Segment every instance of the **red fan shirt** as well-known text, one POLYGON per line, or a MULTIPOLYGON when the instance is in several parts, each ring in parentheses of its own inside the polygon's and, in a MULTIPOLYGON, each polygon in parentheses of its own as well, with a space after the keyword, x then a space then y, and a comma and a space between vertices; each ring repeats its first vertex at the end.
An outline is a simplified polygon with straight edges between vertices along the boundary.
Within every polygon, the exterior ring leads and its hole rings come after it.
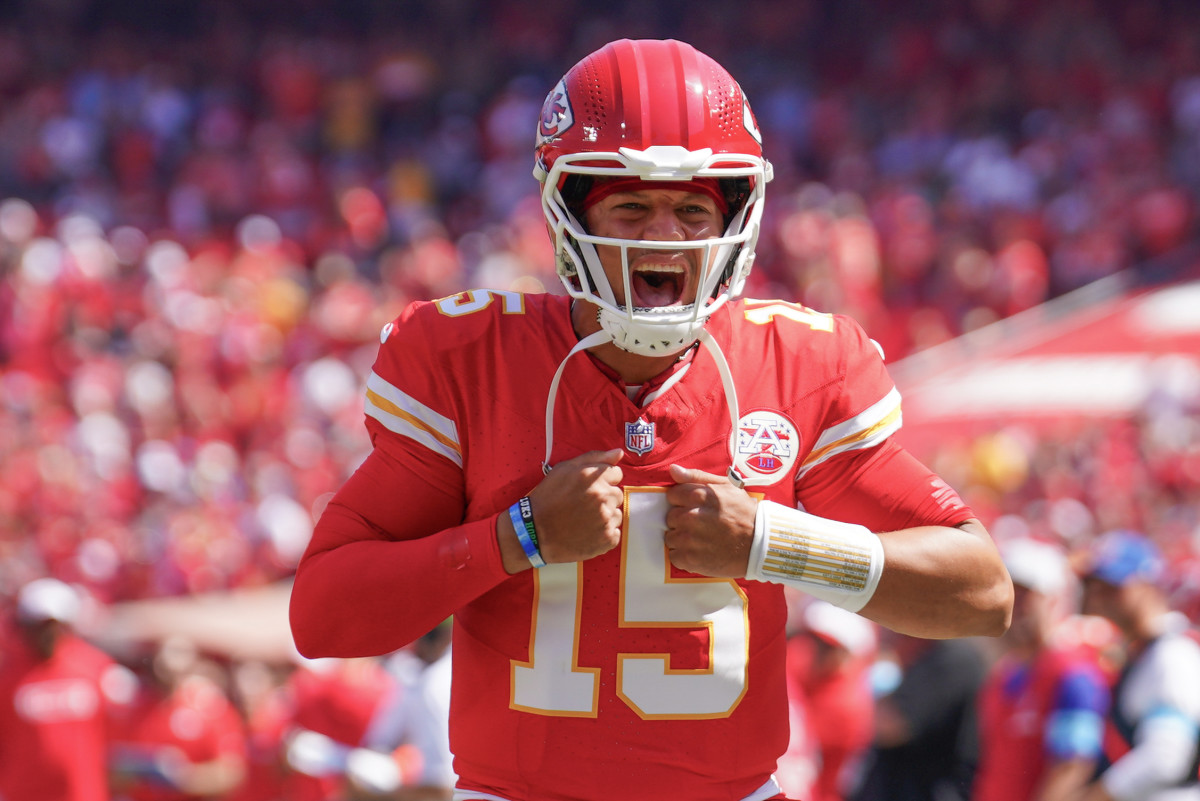
POLYGON ((106 801, 109 797, 107 755, 115 714, 133 695, 133 677, 105 654, 73 634, 64 633, 49 660, 38 660, 15 635, 7 638, 0 663, 0 797, 14 801, 54 798, 66 801, 106 801))

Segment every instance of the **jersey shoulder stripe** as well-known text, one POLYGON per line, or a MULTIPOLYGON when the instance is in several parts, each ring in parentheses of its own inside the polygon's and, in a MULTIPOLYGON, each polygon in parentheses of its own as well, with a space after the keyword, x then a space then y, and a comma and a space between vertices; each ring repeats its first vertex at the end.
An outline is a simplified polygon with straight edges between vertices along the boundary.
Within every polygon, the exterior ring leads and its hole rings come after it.
POLYGON ((900 393, 893 387, 883 398, 854 417, 824 430, 801 466, 798 475, 803 475, 814 467, 842 453, 869 448, 879 444, 900 429, 902 422, 900 393))
POLYGON ((373 371, 368 377, 365 402, 365 413, 392 432, 410 438, 462 467, 463 461, 457 426, 453 420, 440 414, 402 391, 373 371))

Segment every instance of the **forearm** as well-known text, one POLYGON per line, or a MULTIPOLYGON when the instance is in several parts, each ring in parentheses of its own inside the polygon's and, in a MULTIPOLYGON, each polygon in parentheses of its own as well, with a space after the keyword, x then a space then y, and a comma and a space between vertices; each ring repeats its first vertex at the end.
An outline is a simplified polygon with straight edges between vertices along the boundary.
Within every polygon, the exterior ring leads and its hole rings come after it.
POLYGON ((1011 581, 989 536, 978 521, 969 521, 958 527, 924 526, 881 534, 885 556, 885 568, 874 595, 861 611, 862 615, 894 631, 923 638, 946 638, 970 636, 998 636, 1006 630, 1011 620, 1013 593, 1011 581))
MULTIPOLYGON (((1047 770, 1031 801, 1081 801, 1082 795, 1088 788, 1088 784, 1095 771, 1095 760, 1079 758, 1054 762, 1047 770)), ((1105 794, 1092 801, 1110 801, 1105 794)))
POLYGON ((1117 801, 1108 792, 1100 781, 1096 781, 1086 787, 1073 801, 1117 801))
POLYGON ((1011 581, 990 535, 956 494, 939 477, 890 439, 884 445, 832 461, 807 476, 798 497, 807 512, 824 518, 858 524, 878 533, 884 550, 884 569, 870 602, 860 609, 860 614, 901 633, 928 638, 943 638, 1000 634, 1008 628, 1014 598, 1011 581))
POLYGON ((389 653, 420 637, 461 607, 507 578, 496 543, 495 517, 447 529, 418 539, 394 541, 364 536, 355 540, 344 529, 358 525, 349 513, 330 508, 319 523, 316 537, 340 542, 327 550, 314 549, 300 562, 292 592, 290 614, 293 633, 298 650, 307 657, 333 656, 350 657, 389 653), (332 535, 327 528, 340 529, 332 535))
POLYGON ((207 762, 189 765, 183 775, 180 788, 190 795, 198 797, 214 797, 228 793, 240 785, 245 776, 246 769, 245 760, 237 755, 227 754, 207 762))

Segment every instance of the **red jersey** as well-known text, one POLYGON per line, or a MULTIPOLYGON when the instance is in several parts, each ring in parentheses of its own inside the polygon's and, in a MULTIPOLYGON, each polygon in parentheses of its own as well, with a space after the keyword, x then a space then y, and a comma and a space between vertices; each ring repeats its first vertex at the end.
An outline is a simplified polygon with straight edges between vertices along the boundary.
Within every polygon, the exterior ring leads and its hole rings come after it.
POLYGON ((107 775, 107 756, 114 711, 132 695, 133 677, 108 656, 73 634, 63 633, 50 659, 38 661, 15 637, 5 644, 4 660, 0 672, 0 797, 10 801, 44 801, 51 798, 66 801, 104 801, 109 798, 107 775))
MULTIPOLYGON (((724 475, 730 464, 730 421, 719 371, 702 349, 685 365, 686 374, 662 393, 643 387, 639 407, 609 369, 582 353, 567 363, 556 400, 552 464, 590 450, 624 449, 625 518, 621 546, 597 558, 507 575, 495 539, 496 518, 542 478, 547 393, 553 374, 576 341, 567 298, 477 290, 432 303, 416 303, 386 328, 367 390, 367 421, 375 451, 330 504, 298 572, 292 612, 298 640, 317 641, 339 654, 391 651, 455 614, 451 739, 460 786, 510 798, 741 799, 766 783, 789 739, 784 661, 786 609, 781 586, 748 580, 715 579, 682 572, 668 563, 662 538, 670 463, 724 475), (306 562, 321 561, 319 597, 345 599, 342 608, 304 609, 306 562), (410 539, 403 559, 392 544, 410 539)), ((884 444, 899 425, 899 399, 876 348, 853 321, 782 302, 745 300, 723 306, 706 325, 729 360, 738 396, 737 464, 764 498, 884 531, 922 523, 957 524, 972 516, 953 492, 897 447, 884 444), (871 474, 887 465, 889 481, 872 483, 871 474)))
POLYGON ((1024 801, 1034 798, 1049 765, 1058 760, 1079 759, 1099 760, 1101 753, 1103 723, 1107 709, 1107 685, 1096 663, 1081 650, 1052 650, 1041 652, 1031 664, 1005 656, 995 664, 979 695, 980 762, 971 797, 973 801, 1024 801))
POLYGON ((184 761, 193 765, 208 763, 223 757, 232 757, 244 762, 246 754, 245 730, 239 713, 220 687, 202 676, 190 676, 166 696, 156 689, 147 691, 114 743, 114 770, 120 774, 125 796, 134 801, 182 801, 199 797, 170 786, 159 774, 162 758, 184 761))

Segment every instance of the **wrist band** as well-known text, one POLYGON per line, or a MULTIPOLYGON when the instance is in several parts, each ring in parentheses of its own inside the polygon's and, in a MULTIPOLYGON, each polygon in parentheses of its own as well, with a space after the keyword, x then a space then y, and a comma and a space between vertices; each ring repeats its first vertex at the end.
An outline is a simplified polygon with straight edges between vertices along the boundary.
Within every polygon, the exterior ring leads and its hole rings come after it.
POLYGON ((519 508, 520 514, 527 532, 535 547, 540 549, 533 517, 531 502, 528 496, 522 498, 517 502, 519 508))
POLYGON ((871 598, 882 574, 884 559, 882 544, 878 536, 863 526, 822 518, 769 501, 760 501, 756 513, 754 539, 748 565, 747 578, 788 585, 853 612, 858 612, 871 598))
POLYGON ((518 539, 526 556, 535 568, 543 567, 547 564, 541 555, 537 541, 531 506, 528 497, 524 497, 509 507, 508 512, 518 539))

